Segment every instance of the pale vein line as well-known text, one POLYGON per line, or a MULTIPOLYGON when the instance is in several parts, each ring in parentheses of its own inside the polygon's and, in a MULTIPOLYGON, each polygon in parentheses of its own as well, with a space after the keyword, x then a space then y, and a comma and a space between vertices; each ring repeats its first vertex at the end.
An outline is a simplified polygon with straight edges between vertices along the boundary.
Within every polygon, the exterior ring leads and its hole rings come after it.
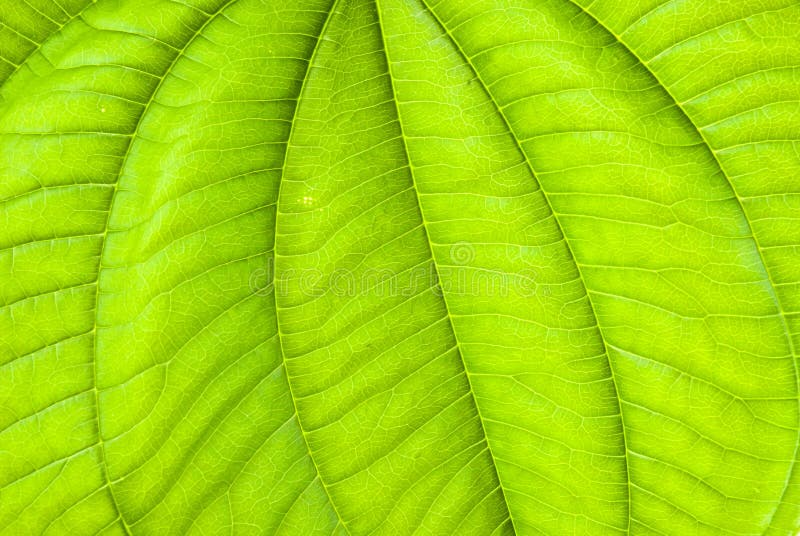
MULTIPOLYGON (((94 5, 96 0, 86 0, 87 4, 74 15, 70 16, 70 18, 56 27, 53 31, 38 43, 26 37, 30 41, 36 43, 36 46, 17 64, 13 62, 14 68, 4 80, 0 81, 0 90, 7 84, 9 80, 16 75, 23 65, 25 65, 31 57, 41 50, 45 43, 49 40, 66 26, 75 20, 81 17, 84 12, 90 7, 94 5)), ((20 33, 15 30, 11 28, 16 33, 20 33)))

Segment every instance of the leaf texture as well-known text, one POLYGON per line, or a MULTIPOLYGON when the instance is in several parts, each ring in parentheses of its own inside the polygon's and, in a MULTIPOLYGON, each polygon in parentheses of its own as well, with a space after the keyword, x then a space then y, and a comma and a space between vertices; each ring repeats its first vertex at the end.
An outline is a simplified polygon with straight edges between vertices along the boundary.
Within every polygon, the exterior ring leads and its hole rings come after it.
POLYGON ((795 535, 800 529, 798 354, 800 345, 800 7, 795 0, 304 0, 13 0, 0 5, 0 534, 156 534, 795 535))

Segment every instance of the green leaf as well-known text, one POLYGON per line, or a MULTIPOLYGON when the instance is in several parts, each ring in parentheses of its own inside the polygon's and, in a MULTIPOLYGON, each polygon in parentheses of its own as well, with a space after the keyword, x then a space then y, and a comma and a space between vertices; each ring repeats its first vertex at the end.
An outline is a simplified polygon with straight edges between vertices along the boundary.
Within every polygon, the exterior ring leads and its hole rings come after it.
POLYGON ((798 358, 800 334, 800 4, 792 0, 149 0, 7 0, 0 10, 0 535, 368 534, 793 535, 800 529, 798 358))

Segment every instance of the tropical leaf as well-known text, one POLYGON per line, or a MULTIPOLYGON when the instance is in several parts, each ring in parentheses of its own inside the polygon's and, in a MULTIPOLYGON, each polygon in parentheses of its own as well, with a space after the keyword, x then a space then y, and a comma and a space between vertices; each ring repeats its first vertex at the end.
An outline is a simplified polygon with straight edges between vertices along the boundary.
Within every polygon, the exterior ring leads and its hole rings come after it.
POLYGON ((793 535, 800 529, 800 482, 797 475, 800 289, 800 3, 789 0, 7 0, 0 5, 0 531, 3 535, 368 534, 793 535))

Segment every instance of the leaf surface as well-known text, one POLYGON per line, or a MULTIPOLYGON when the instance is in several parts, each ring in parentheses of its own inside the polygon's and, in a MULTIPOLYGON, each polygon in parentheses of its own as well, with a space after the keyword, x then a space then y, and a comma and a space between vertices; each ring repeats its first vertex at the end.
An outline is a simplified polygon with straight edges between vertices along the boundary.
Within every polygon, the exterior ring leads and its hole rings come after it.
POLYGON ((546 534, 793 535, 800 527, 800 482, 797 475, 800 291, 800 8, 795 1, 599 0, 186 0, 31 0, 0 5, 0 534, 546 534))

